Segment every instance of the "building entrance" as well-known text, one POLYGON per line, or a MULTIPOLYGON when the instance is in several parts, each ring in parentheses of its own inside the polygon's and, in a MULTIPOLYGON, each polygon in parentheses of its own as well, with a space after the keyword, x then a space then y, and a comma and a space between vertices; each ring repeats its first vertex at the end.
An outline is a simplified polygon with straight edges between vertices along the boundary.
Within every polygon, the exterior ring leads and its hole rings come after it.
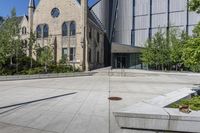
POLYGON ((116 62, 116 66, 117 64, 116 68, 126 68, 127 64, 126 63, 126 57, 124 56, 118 56, 116 62))

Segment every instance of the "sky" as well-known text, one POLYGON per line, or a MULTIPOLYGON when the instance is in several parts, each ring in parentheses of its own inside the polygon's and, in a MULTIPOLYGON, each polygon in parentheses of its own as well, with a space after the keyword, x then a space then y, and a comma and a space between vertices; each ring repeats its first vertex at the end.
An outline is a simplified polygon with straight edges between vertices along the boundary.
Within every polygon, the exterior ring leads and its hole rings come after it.
MULTIPOLYGON (((17 8, 16 9, 18 17, 19 16, 24 16, 22 15, 27 14, 27 9, 29 1, 30 0, 0 0, 0 16, 6 17, 10 15, 10 12, 13 7, 17 8)), ((89 5, 90 5, 94 4, 96 0, 87 0, 89 1, 89 5)), ((35 0, 36 2, 36 3, 40 0, 35 0)))

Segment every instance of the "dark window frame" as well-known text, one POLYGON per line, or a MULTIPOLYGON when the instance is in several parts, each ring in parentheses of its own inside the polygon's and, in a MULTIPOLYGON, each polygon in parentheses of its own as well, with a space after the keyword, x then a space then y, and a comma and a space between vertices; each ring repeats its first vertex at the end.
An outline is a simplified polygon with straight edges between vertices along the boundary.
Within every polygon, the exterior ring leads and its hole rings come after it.
POLYGON ((99 44, 100 40, 100 34, 97 30, 97 41, 99 44))
POLYGON ((71 21, 70 26, 70 36, 76 36, 76 22, 75 21, 71 21))
POLYGON ((68 29, 69 29, 68 26, 68 22, 64 22, 62 25, 62 36, 68 36, 68 32, 69 34, 68 29))
POLYGON ((69 59, 70 61, 74 61, 76 58, 76 48, 75 47, 71 47, 69 53, 70 51, 69 55, 69 59))
POLYGON ((38 25, 36 29, 36 37, 38 38, 42 38, 42 30, 41 25, 38 25))
POLYGON ((46 23, 43 27, 43 37, 46 38, 49 36, 49 27, 46 23))
POLYGON ((27 33, 27 29, 24 25, 24 27, 22 27, 22 35, 26 35, 27 33))

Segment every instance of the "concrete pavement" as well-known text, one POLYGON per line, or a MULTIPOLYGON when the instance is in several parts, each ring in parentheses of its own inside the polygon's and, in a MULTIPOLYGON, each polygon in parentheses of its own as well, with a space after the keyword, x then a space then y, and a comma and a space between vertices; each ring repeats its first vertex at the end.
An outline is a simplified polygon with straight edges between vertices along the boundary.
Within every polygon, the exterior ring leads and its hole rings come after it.
POLYGON ((193 75, 167 74, 150 74, 142 71, 139 75, 128 77, 115 76, 110 78, 105 74, 100 74, 95 76, 85 77, 76 77, 52 79, 44 79, 20 81, 10 81, 0 82, 0 107, 4 106, 43 98, 73 92, 79 92, 76 94, 39 102, 31 104, 20 106, 16 108, 12 108, 0 110, 0 133, 110 133, 122 133, 113 116, 112 112, 132 105, 138 102, 149 99, 186 87, 191 87, 195 84, 199 84, 200 80, 200 75, 193 75), (123 99, 120 101, 111 101, 109 105, 108 96, 109 98, 109 90, 111 91, 110 96, 117 96, 123 99))

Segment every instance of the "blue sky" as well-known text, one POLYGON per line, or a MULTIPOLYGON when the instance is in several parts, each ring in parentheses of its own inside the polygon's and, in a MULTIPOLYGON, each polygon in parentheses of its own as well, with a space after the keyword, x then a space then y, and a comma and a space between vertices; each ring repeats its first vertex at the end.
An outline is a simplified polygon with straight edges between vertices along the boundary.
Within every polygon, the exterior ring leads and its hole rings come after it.
MULTIPOLYGON (((20 16, 21 16, 27 13, 27 8, 29 0, 0 0, 0 16, 5 16, 3 17, 9 16, 10 12, 13 7, 15 7, 17 11, 17 15, 20 16)), ((91 5, 97 0, 89 0, 89 5, 91 5)), ((34 0, 37 2, 40 0, 34 0)))

